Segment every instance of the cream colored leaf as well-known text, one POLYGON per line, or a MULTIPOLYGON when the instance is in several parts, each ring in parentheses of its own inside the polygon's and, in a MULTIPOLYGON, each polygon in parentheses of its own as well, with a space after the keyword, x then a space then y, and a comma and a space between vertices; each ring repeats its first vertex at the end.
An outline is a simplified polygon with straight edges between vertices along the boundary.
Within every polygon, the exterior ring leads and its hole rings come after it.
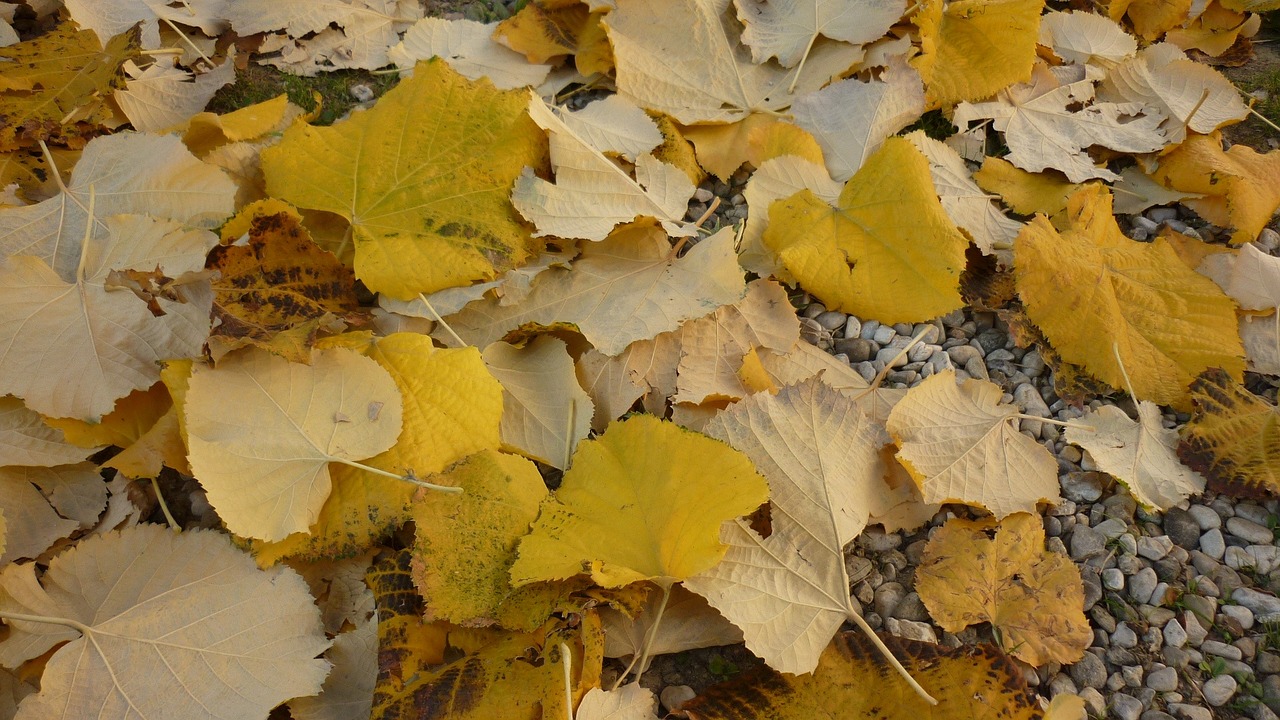
POLYGON ((600 152, 616 154, 632 162, 641 156, 654 150, 664 141, 656 123, 640 108, 621 96, 610 95, 602 99, 592 102, 579 110, 568 112, 555 108, 559 116, 571 130, 600 152))
POLYGON ((93 30, 102 42, 127 31, 135 25, 141 23, 143 48, 153 49, 160 47, 159 20, 165 20, 182 25, 198 27, 207 35, 214 37, 221 35, 228 26, 224 18, 229 4, 227 0, 188 0, 178 7, 164 0, 67 0, 65 7, 79 27, 93 30))
POLYGON ((44 617, 44 622, 8 619, 9 634, 0 645, 0 663, 12 668, 65 642, 49 660, 42 677, 40 694, 23 700, 17 719, 28 720, 79 716, 90 707, 95 717, 190 720, 265 717, 274 706, 292 697, 317 693, 327 670, 327 663, 315 657, 328 646, 317 610, 302 578, 284 567, 259 570, 249 555, 233 547, 224 534, 201 529, 176 533, 159 525, 143 525, 85 540, 52 560, 40 583, 32 564, 9 566, 0 576, 0 613, 44 617))
POLYGON ((46 468, 36 467, 11 467, 0 470, 13 479, 21 479, 35 485, 47 499, 48 503, 62 517, 77 522, 81 528, 88 529, 96 524, 107 502, 107 487, 101 476, 99 466, 88 461, 46 468))
POLYGON ((503 444, 530 458, 563 470, 567 468, 577 443, 590 433, 594 407, 591 399, 578 383, 565 341, 541 335, 522 349, 503 342, 493 343, 484 350, 484 361, 490 372, 503 385, 503 414, 500 428, 503 444))
POLYGON ((0 466, 52 466, 78 462, 97 451, 101 447, 81 448, 67 442, 60 431, 46 425, 39 414, 29 409, 18 399, 11 396, 0 397, 0 466))
POLYGON ((1118 478, 1127 486, 1134 498, 1145 506, 1165 511, 1190 496, 1204 492, 1205 479, 1182 464, 1175 453, 1179 440, 1177 431, 1163 428, 1159 407, 1150 401, 1139 401, 1137 407, 1139 419, 1136 423, 1125 412, 1114 406, 1104 405, 1085 414, 1078 422, 1083 426, 1091 426, 1093 430, 1073 426, 1066 428, 1066 440, 1088 451, 1098 468, 1118 478))
POLYGON ((823 166, 797 156, 782 156, 766 160, 752 175, 743 194, 749 208, 739 256, 742 267, 763 277, 773 276, 786 282, 791 279, 777 255, 763 243, 763 234, 769 223, 769 207, 773 201, 789 197, 806 188, 824 201, 835 206, 844 185, 832 179, 823 166))
POLYGON ((58 264, 71 264, 64 270, 49 266, 43 258, 24 254, 9 257, 0 269, 0 393, 11 393, 24 399, 29 408, 46 415, 95 421, 113 408, 115 401, 134 390, 148 388, 159 379, 159 362, 170 358, 198 356, 209 331, 212 296, 208 280, 195 280, 186 274, 202 270, 206 253, 217 244, 217 237, 208 231, 184 229, 175 222, 138 215, 115 215, 95 225, 96 234, 72 244, 77 255, 54 257, 58 264), (113 279, 117 272, 140 272, 156 291, 145 299, 113 279), (150 303, 162 314, 155 314, 150 303))
POLYGON ((1254 244, 1246 244, 1235 252, 1215 253, 1204 258, 1196 270, 1213 280, 1222 288, 1224 292, 1238 303, 1241 309, 1264 311, 1280 307, 1280 259, 1260 251, 1254 244))
POLYGON ((792 385, 820 374, 824 384, 841 391, 850 390, 858 391, 869 387, 867 381, 846 363, 808 343, 798 343, 786 353, 780 353, 769 351, 762 352, 759 356, 762 366, 778 386, 792 385))
POLYGON ((981 251, 986 254, 995 254, 1007 265, 1011 265, 1013 242, 1024 224, 1006 216, 996 203, 994 198, 979 187, 965 163, 957 152, 945 144, 929 137, 922 131, 916 131, 905 136, 928 158, 931 177, 944 209, 955 224, 967 233, 981 251))
MULTIPOLYGON (((374 692, 378 675, 378 617, 372 614, 358 623, 354 629, 337 635, 325 657, 334 665, 325 680, 318 695, 295 698, 287 704, 295 720, 359 720, 370 717, 374 692)), ((371 610, 373 593, 369 592, 371 610)))
POLYGON ((0 567, 19 559, 38 557, 58 540, 68 536, 80 527, 78 523, 58 515, 38 488, 31 483, 24 468, 0 468, 0 511, 5 517, 7 528, 7 541, 3 552, 0 556, 0 567))
MULTIPOLYGON (((704 598, 678 585, 673 587, 655 634, 648 641, 650 657, 702 648, 735 644, 743 641, 742 631, 709 606, 704 598)), ((634 654, 642 652, 654 623, 662 596, 662 592, 650 592, 639 616, 632 618, 615 609, 607 607, 601 609, 600 614, 605 636, 604 657, 630 659, 634 654)), ((644 673, 648 668, 636 667, 636 673, 644 673)))
POLYGON ((686 588, 699 594, 744 632, 746 646, 779 672, 804 673, 814 670, 820 655, 842 623, 856 612, 851 606, 842 548, 862 531, 868 519, 867 509, 881 484, 876 454, 885 441, 883 431, 858 410, 852 401, 815 379, 783 389, 775 396, 762 392, 734 405, 711 421, 705 431, 747 454, 770 483, 772 534, 764 539, 742 518, 722 526, 721 540, 731 546, 722 563, 685 581, 686 588))
POLYGON ((1273 375, 1280 375, 1280 311, 1262 317, 1244 316, 1240 318, 1240 333, 1244 348, 1249 371, 1273 375))
POLYGON ((130 76, 124 88, 116 90, 113 97, 135 129, 140 131, 160 133, 187 123, 191 118, 202 111, 220 88, 235 81, 234 53, 212 70, 196 75, 176 67, 177 57, 172 55, 157 55, 154 63, 142 71, 131 61, 125 62, 125 70, 130 76))
POLYGON ((436 17, 427 17, 419 20, 405 32, 401 41, 389 49, 387 58, 405 74, 410 74, 418 61, 439 56, 458 73, 471 80, 487 77, 500 91, 542 84, 552 66, 529 63, 524 56, 494 41, 493 33, 497 23, 484 24, 466 19, 448 20, 436 17))
POLYGON ((472 303, 445 320, 466 342, 483 348, 525 324, 548 326, 559 323, 572 324, 604 355, 618 355, 632 342, 675 329, 685 320, 706 315, 721 305, 737 301, 745 291, 745 281, 734 256, 732 227, 700 241, 681 258, 671 259, 671 245, 660 228, 636 227, 619 231, 602 242, 588 245, 569 270, 554 268, 536 277, 528 297, 519 305, 504 307, 491 298, 472 303))
POLYGON ((649 413, 659 415, 665 414, 666 399, 676 392, 677 369, 681 351, 681 332, 677 330, 661 333, 651 340, 639 340, 632 343, 619 355, 607 356, 592 348, 579 357, 577 374, 580 383, 592 398, 596 408, 592 426, 597 432, 603 431, 610 421, 619 417, 629 410, 637 399, 644 398, 644 406, 649 413))
POLYGON ((280 57, 265 62, 304 75, 314 75, 321 71, 345 68, 376 69, 389 64, 388 49, 398 42, 400 34, 423 16, 421 4, 415 0, 274 0, 268 4, 229 2, 224 15, 238 34, 244 36, 281 29, 285 34, 270 39, 273 44, 265 43, 259 52, 281 51, 280 57))
POLYGON ((1135 165, 1121 170, 1120 177, 1112 186, 1114 197, 1114 211, 1119 214, 1135 214, 1140 213, 1153 206, 1174 204, 1188 199, 1203 198, 1202 194, 1168 189, 1154 180, 1135 165))
POLYGON ((529 116, 550 135, 552 165, 556 174, 556 183, 552 184, 535 176, 528 167, 516 181, 510 201, 522 215, 537 226, 536 236, 554 236, 598 241, 605 239, 616 225, 643 217, 656 219, 670 235, 696 236, 696 229, 684 222, 688 201, 696 189, 685 172, 646 153, 637 160, 634 179, 586 138, 579 135, 568 125, 539 97, 530 93, 529 116))
POLYGON ((379 306, 386 310, 402 315, 435 321, 440 317, 458 312, 469 303, 482 299, 491 290, 503 307, 520 303, 530 292, 534 278, 540 273, 552 267, 567 267, 578 251, 571 242, 565 242, 569 247, 564 250, 549 250, 540 254, 530 263, 507 271, 495 280, 462 287, 449 288, 426 295, 426 303, 420 298, 404 301, 382 294, 378 298, 379 306))
POLYGON ((918 119, 925 109, 924 87, 918 71, 906 64, 905 58, 895 58, 879 80, 865 82, 852 78, 838 81, 816 92, 798 98, 792 107, 795 124, 811 133, 822 147, 827 168, 832 178, 840 182, 848 180, 881 145, 885 139, 918 119))
POLYGON ((637 681, 611 691, 606 691, 598 687, 590 689, 582 699, 574 715, 575 720, 655 720, 657 709, 657 700, 652 691, 642 686, 637 681))
POLYGON ((1107 16, 1088 12, 1049 12, 1041 17, 1039 44, 1049 47, 1057 56, 1066 62, 1078 65, 1090 64, 1109 69, 1137 53, 1137 40, 1107 16))
POLYGON ((1167 141, 1161 128, 1163 116, 1143 114, 1147 106, 1141 103, 1094 102, 1094 83, 1088 79, 1062 84, 1044 67, 1037 67, 1030 83, 1021 83, 1000 91, 995 100, 973 104, 965 102, 958 104, 953 122, 963 128, 972 120, 992 118, 995 129, 1002 132, 1011 151, 1006 159, 1022 169, 1037 172, 1050 168, 1062 171, 1073 183, 1093 178, 1116 180, 1119 175, 1096 165, 1082 150, 1095 145, 1130 153, 1152 152, 1163 148, 1167 141))
POLYGON ((726 14, 731 0, 639 0, 622 4, 603 18, 613 50, 618 91, 643 107, 669 114, 682 124, 737 121, 756 111, 771 112, 785 109, 795 98, 818 89, 862 59, 862 50, 854 45, 817 41, 802 66, 789 71, 774 64, 754 64, 747 46, 739 40, 726 14))
POLYGON ((1145 48, 1135 57, 1110 70, 1099 85, 1098 98, 1103 101, 1119 103, 1141 103, 1143 115, 1161 119, 1160 129, 1170 144, 1182 142, 1188 130, 1200 134, 1209 134, 1219 127, 1243 120, 1249 113, 1237 90, 1227 78, 1211 67, 1188 59, 1182 49, 1170 43, 1160 43, 1145 48))
POLYGON ((371 359, 341 347, 313 352, 311 365, 295 364, 259 349, 253 348, 225 357, 216 368, 197 367, 191 377, 184 405, 191 468, 229 529, 240 535, 276 541, 296 532, 308 532, 331 489, 328 463, 363 460, 394 446, 401 429, 402 402, 399 390, 388 372, 371 359))
POLYGON ((868 43, 886 34, 891 26, 901 18, 906 8, 906 0, 862 0, 855 2, 840 0, 733 0, 738 16, 745 26, 741 41, 751 47, 753 60, 758 63, 764 63, 774 56, 783 67, 791 68, 803 60, 819 36, 856 44, 868 43))
POLYGON ((906 393, 889 414, 887 428, 899 447, 898 457, 920 485, 925 503, 956 502, 984 507, 999 519, 1016 512, 1035 512, 1037 501, 1057 502, 1058 494, 1057 464, 1050 452, 1017 429, 1017 407, 1000 404, 1002 389, 989 381, 969 379, 958 385, 953 370, 933 375, 906 393))

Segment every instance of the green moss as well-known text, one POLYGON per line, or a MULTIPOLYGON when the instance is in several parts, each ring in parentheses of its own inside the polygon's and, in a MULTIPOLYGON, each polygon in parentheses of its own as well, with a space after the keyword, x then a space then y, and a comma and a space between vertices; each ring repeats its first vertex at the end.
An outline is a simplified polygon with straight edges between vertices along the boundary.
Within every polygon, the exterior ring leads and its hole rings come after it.
POLYGON ((316 93, 320 98, 321 112, 315 124, 328 125, 343 116, 360 102, 351 94, 351 87, 361 84, 368 86, 378 97, 397 83, 399 78, 396 73, 377 74, 364 71, 343 70, 321 73, 314 77, 296 76, 272 67, 251 63, 245 70, 238 71, 236 82, 221 89, 206 108, 221 115, 286 93, 291 101, 309 111, 314 110, 317 104, 316 93))

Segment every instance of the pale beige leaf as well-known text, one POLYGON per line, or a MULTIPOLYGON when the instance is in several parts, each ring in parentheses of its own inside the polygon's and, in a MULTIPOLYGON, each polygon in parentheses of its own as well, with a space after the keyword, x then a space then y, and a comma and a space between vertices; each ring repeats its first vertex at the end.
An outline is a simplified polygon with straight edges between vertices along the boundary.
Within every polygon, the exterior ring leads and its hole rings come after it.
POLYGON ((777 255, 763 243, 763 234, 769 222, 768 210, 773 201, 789 197, 802 190, 808 189, 825 202, 835 205, 843 188, 843 183, 832 180, 824 166, 796 156, 783 156, 766 160, 752 175, 743 194, 749 208, 738 258, 742 267, 763 277, 773 276, 786 282, 791 278, 777 255))
POLYGON ((184 406, 191 468, 229 529, 240 535, 274 541, 296 532, 306 532, 316 520, 332 485, 327 463, 364 460, 393 446, 402 428, 402 398, 393 378, 377 362, 346 348, 313 351, 311 365, 297 364, 254 347, 225 357, 216 368, 198 366, 192 374, 184 406))
POLYGON ((378 675, 378 627, 377 616, 371 613, 351 630, 337 635, 325 656, 333 666, 325 680, 318 695, 295 698, 287 704, 295 720, 362 720, 370 717, 374 692, 378 675))
POLYGON ((0 612, 49 617, 54 623, 9 620, 9 635, 0 645, 0 663, 12 668, 69 640, 53 654, 42 676, 40 694, 25 699, 16 718, 26 720, 82 716, 83 709, 92 708, 94 717, 190 720, 265 717, 274 706, 290 698, 319 691, 328 663, 315 657, 327 647, 319 616, 303 580, 283 566, 259 571, 251 556, 233 547, 225 534, 198 529, 177 533, 163 526, 144 525, 87 539, 53 559, 39 584, 33 564, 11 565, 0 574, 0 612))
POLYGON ((0 668, 0 718, 12 718, 16 716, 18 704, 27 696, 38 692, 36 687, 22 680, 14 673, 0 668))
POLYGON ((406 75, 411 74, 415 63, 436 56, 440 57, 461 75, 473 81, 485 76, 501 91, 527 86, 537 86, 544 82, 552 66, 529 63, 523 54, 514 51, 493 40, 493 32, 498 23, 485 24, 465 19, 448 20, 436 17, 427 17, 419 20, 405 32, 401 41, 388 50, 388 59, 406 75))
MULTIPOLYGON (((704 598, 678 585, 673 587, 655 634, 649 642, 650 657, 702 648, 735 644, 743 641, 742 631, 709 606, 704 598)), ((605 636, 604 656, 608 658, 622 658, 626 663, 646 646, 646 636, 651 632, 662 596, 661 592, 651 590, 639 615, 633 619, 618 610, 607 607, 601 609, 600 614, 605 636)), ((643 673, 647 668, 636 667, 636 673, 643 673)))
POLYGON ((1261 251, 1251 243, 1242 246, 1238 251, 1217 253, 1205 257, 1196 270, 1213 280, 1244 310, 1266 311, 1280 306, 1280 259, 1261 251))
POLYGON ((1002 388, 988 381, 969 379, 958 385, 953 370, 935 374, 907 392, 890 413, 886 427, 899 447, 898 457, 920 485, 925 503, 955 502, 985 507, 999 519, 1016 512, 1035 512, 1037 501, 1057 502, 1059 487, 1056 462, 1047 449, 1017 430, 1017 407, 1000 404, 1002 388))
POLYGON ((29 409, 18 399, 11 396, 0 397, 0 466, 53 466, 78 462, 102 448, 81 448, 66 442, 62 432, 46 425, 39 414, 29 409))
POLYGON ((1280 376, 1280 312, 1274 312, 1269 315, 1259 317, 1251 316, 1241 316, 1239 326, 1249 371, 1280 376))
POLYGON ((76 521, 60 517, 42 493, 27 477, 26 468, 0 468, 0 511, 5 517, 7 528, 7 541, 3 552, 0 556, 0 567, 19 559, 37 557, 60 539, 66 537, 80 527, 76 521))
POLYGON ((589 244, 569 270, 554 268, 536 277, 528 297, 519 305, 504 307, 491 298, 472 303, 445 320, 467 343, 484 348, 518 327, 530 323, 547 326, 557 323, 573 324, 602 354, 615 356, 623 351, 630 343, 676 329, 684 320, 704 316, 723 304, 737 301, 745 292, 745 281, 734 255, 733 229, 728 228, 700 241, 682 257, 671 259, 671 246, 665 234, 656 227, 634 227, 619 231, 603 242, 589 244))
POLYGON ((1114 211, 1119 214, 1133 214, 1140 213, 1153 206, 1174 204, 1188 199, 1203 198, 1203 194, 1177 191, 1166 188, 1144 173, 1137 165, 1121 170, 1120 177, 1112 186, 1114 197, 1114 211))
POLYGON ((416 0, 274 0, 269 3, 229 2, 225 14, 234 29, 241 36, 282 29, 283 35, 270 37, 258 51, 262 53, 281 51, 278 58, 265 58, 264 62, 304 75, 314 75, 322 71, 346 68, 374 70, 390 63, 387 50, 398 42, 400 34, 423 16, 422 5, 416 0))
POLYGON ((590 689, 584 696, 574 714, 574 720, 654 720, 657 716, 657 700, 652 691, 642 686, 637 681, 611 691, 606 691, 598 687, 590 689))
POLYGON ((88 529, 96 524, 107 502, 107 486, 101 476, 98 465, 90 461, 45 468, 39 467, 11 467, 2 469, 10 478, 22 478, 38 487, 60 516, 78 522, 81 528, 88 529))
POLYGON ((540 273, 552 267, 568 267, 569 263, 578 253, 573 243, 567 241, 561 244, 569 246, 562 250, 549 250, 542 253, 530 263, 507 271, 495 280, 462 287, 444 289, 426 296, 425 301, 421 298, 404 301, 382 294, 378 296, 379 306, 388 311, 402 315, 435 321, 440 317, 458 312, 469 303, 480 300, 491 290, 503 307, 520 303, 530 292, 534 278, 540 273))
POLYGON ((827 169, 834 180, 844 182, 854 175, 868 157, 881 147, 885 139, 918 119, 925 109, 924 87, 919 73, 901 57, 894 58, 880 79, 866 82, 853 78, 838 81, 816 92, 798 98, 792 107, 795 124, 811 133, 822 147, 827 169))
POLYGON ((749 394, 738 373, 746 353, 757 347, 785 353, 799 340, 799 322, 784 287, 770 280, 761 279, 752 282, 748 287, 746 296, 737 303, 723 306, 710 315, 685 323, 681 330, 681 356, 677 373, 677 392, 674 402, 697 404, 710 400, 737 400, 749 394))
POLYGON ((1224 125, 1240 121, 1247 117, 1249 112, 1238 91, 1226 77, 1211 67, 1188 59, 1182 49, 1170 43, 1161 43, 1145 48, 1132 58, 1109 71, 1098 87, 1099 100, 1118 103, 1141 103, 1143 116, 1161 118, 1160 128, 1171 145, 1185 140, 1187 131, 1205 135, 1224 125))
POLYGON ((771 63, 755 64, 746 45, 737 36, 725 15, 731 0, 637 0, 623 4, 603 19, 614 54, 618 91, 643 107, 667 113, 681 123, 734 122, 754 112, 772 112, 788 108, 793 99, 818 89, 862 59, 862 50, 854 45, 817 40, 802 67, 788 70, 771 63))
POLYGON ((619 417, 629 409, 637 399, 644 398, 644 407, 652 414, 663 416, 667 399, 676 392, 677 369, 681 351, 681 330, 659 333, 653 340, 639 340, 629 344, 621 354, 609 357, 592 348, 579 357, 577 374, 581 385, 591 395, 596 408, 592 426, 597 432, 603 431, 610 421, 619 417))
POLYGON ((701 595, 743 631, 747 647, 780 672, 809 673, 841 624, 853 613, 842 548, 862 531, 868 519, 867 510, 881 485, 877 453, 886 440, 883 430, 866 418, 849 399, 814 378, 771 395, 761 392, 737 403, 708 423, 706 433, 724 440, 749 456, 770 484, 772 534, 764 539, 742 518, 723 525, 720 539, 731 547, 720 564, 686 581, 686 588, 701 595))
POLYGON ((559 108, 554 109, 568 127, 592 146, 601 152, 615 154, 634 162, 641 156, 652 151, 664 141, 655 121, 640 108, 620 95, 609 95, 573 112, 565 112, 559 108))
POLYGON ((973 179, 972 174, 959 154, 946 144, 930 138, 922 131, 915 131, 906 136, 928 159, 932 181, 945 211, 955 224, 967 233, 977 247, 985 254, 995 254, 1006 265, 1011 265, 1013 242, 1024 224, 1007 216, 996 202, 996 198, 982 190, 973 179))
POLYGON ((302 560, 296 556, 285 558, 283 562, 300 574, 306 582, 322 614, 322 621, 327 633, 334 635, 340 633, 347 624, 358 626, 374 609, 374 596, 363 578, 372 563, 374 551, 370 550, 352 557, 337 559, 302 560))
POLYGON ((229 0, 188 0, 177 6, 165 0, 67 0, 65 7, 79 27, 93 30, 103 42, 130 29, 141 22, 143 48, 153 49, 160 47, 159 20, 164 19, 183 26, 199 27, 207 36, 216 37, 228 28, 225 16, 229 0))
POLYGON ((1179 440, 1177 431, 1163 428, 1159 406, 1149 401, 1139 401, 1137 406, 1139 419, 1136 423, 1123 411, 1113 405, 1104 405, 1087 413, 1077 421, 1081 427, 1071 426, 1066 429, 1066 440, 1088 451, 1098 468, 1120 479, 1128 488, 1133 497, 1145 506, 1165 511, 1190 496, 1204 492, 1205 478, 1182 464, 1175 453, 1179 440))
POLYGON ((1137 40, 1107 16, 1088 12, 1049 12, 1041 17, 1039 44, 1050 48, 1060 58, 1066 62, 1079 65, 1091 64, 1106 68, 1110 68, 1137 53, 1137 40))
POLYGON ((177 57, 172 55, 157 55, 154 63, 144 70, 139 68, 131 61, 126 62, 125 69, 129 76, 124 88, 116 90, 113 97, 135 129, 140 131, 160 133, 187 123, 191 118, 202 111, 220 88, 235 81, 234 53, 211 70, 197 75, 176 67, 177 57))
POLYGON ((779 387, 795 384, 819 374, 824 384, 841 391, 860 391, 869 387, 867 381, 846 363, 840 361, 830 354, 806 342, 797 344, 786 353, 767 351, 760 353, 759 357, 764 368, 779 387))
POLYGON ((753 61, 763 63, 775 56, 783 67, 792 68, 803 59, 819 36, 856 44, 868 43, 886 34, 891 26, 901 18, 907 3, 903 0, 734 0, 737 16, 745 25, 741 40, 751 47, 753 61))
POLYGON ((137 525, 149 509, 140 506, 133 491, 134 482, 117 471, 107 485, 108 497, 106 510, 90 533, 96 535, 137 525))
POLYGON ((563 121, 539 96, 530 93, 529 116, 549 134, 552 165, 556 175, 555 184, 536 177, 528 167, 516 181, 510 201, 524 217, 538 227, 535 236, 552 236, 599 241, 605 239, 616 225, 629 222, 639 217, 656 219, 669 234, 679 236, 696 236, 696 229, 684 222, 688 202, 696 188, 684 171, 646 154, 637 159, 634 179, 620 166, 563 121))
POLYGON ((577 443, 590 433, 594 407, 591 399, 578 383, 565 341, 549 336, 540 336, 521 349, 504 342, 493 343, 484 350, 484 360, 489 372, 503 385, 503 411, 500 429, 503 444, 530 458, 563 470, 567 468, 577 443))

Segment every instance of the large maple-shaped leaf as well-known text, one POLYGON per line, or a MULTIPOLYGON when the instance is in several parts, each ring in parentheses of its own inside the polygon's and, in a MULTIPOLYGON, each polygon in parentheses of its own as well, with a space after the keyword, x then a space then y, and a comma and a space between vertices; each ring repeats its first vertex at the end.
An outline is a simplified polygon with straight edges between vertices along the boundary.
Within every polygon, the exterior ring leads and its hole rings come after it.
POLYGON ((41 694, 25 699, 17 716, 25 720, 74 716, 90 706, 99 718, 168 718, 185 720, 266 716, 274 706, 292 697, 317 693, 327 671, 326 662, 315 657, 328 646, 317 609, 303 580, 288 569, 256 570, 250 557, 232 546, 224 535, 199 529, 176 534, 160 525, 144 525, 87 539, 54 559, 40 582, 32 564, 10 566, 0 577, 0 616, 22 614, 23 620, 6 618, 10 633, 0 645, 0 663, 13 668, 64 643, 53 655, 41 678, 41 694))
POLYGON ((1058 500, 1057 465, 1051 453, 1017 429, 1017 407, 1000 404, 1002 389, 989 381, 969 379, 958 385, 953 371, 937 373, 906 393, 889 414, 887 428, 899 446, 898 457, 920 485, 925 503, 958 502, 988 508, 998 519, 1019 511, 1035 512, 1037 502, 1058 500))
POLYGON ((915 14, 912 21, 919 27, 922 53, 912 61, 925 81, 926 97, 931 107, 948 107, 956 102, 982 99, 1014 83, 1024 81, 1030 76, 1034 61, 1040 14, 1043 8, 1043 0, 962 0, 948 3, 941 0, 927 0, 915 14))
POLYGON ((27 255, 10 256, 0 269, 0 390, 22 397, 29 407, 46 415, 95 420, 111 410, 115 401, 132 390, 150 387, 159 379, 159 360, 197 355, 208 330, 211 299, 207 282, 181 277, 202 268, 205 253, 218 242, 216 236, 206 231, 185 229, 171 221, 159 221, 140 215, 116 215, 93 227, 97 231, 76 248, 69 272, 50 267, 43 258, 27 255), (133 286, 119 275, 134 272, 143 275, 148 287, 133 286))
POLYGON ((1138 401, 1138 418, 1136 422, 1116 406, 1105 405, 1084 415, 1079 422, 1083 427, 1067 427, 1066 440, 1087 450, 1098 468, 1117 477, 1126 485, 1133 497, 1144 505, 1164 511, 1190 496, 1203 492, 1205 484, 1204 478, 1180 463, 1175 451, 1178 443, 1177 433, 1163 426, 1159 407, 1148 401, 1138 401))
POLYGON ((720 536, 730 547, 721 563, 687 580, 685 587, 707 598, 710 604, 743 630, 747 647, 780 672, 809 673, 841 624, 858 612, 851 605, 842 548, 864 529, 874 494, 881 491, 878 452, 886 440, 882 430, 861 413, 852 401, 814 378, 782 390, 775 397, 763 392, 739 402, 712 420, 705 430, 746 454, 770 482, 772 533, 766 538, 757 533, 744 518, 725 525, 720 536))
POLYGON ((1202 193, 1204 197, 1185 200, 1186 205, 1214 224, 1234 229, 1230 242, 1240 244, 1254 240, 1280 205, 1280 152, 1259 153, 1242 144, 1236 144, 1224 151, 1219 133, 1209 135, 1193 135, 1162 158, 1153 177, 1165 186, 1181 192, 1202 193))
POLYGON ((1101 186, 1089 186, 1070 197, 1061 233, 1044 216, 1037 216, 1018 237, 1015 246, 1016 285, 1029 315, 1064 360, 1084 366, 1089 373, 1117 388, 1126 388, 1126 371, 1138 398, 1162 404, 1186 405, 1186 388, 1197 374, 1209 367, 1220 366, 1238 378, 1244 365, 1233 303, 1217 286, 1182 263, 1166 240, 1158 238, 1152 243, 1138 243, 1123 236, 1112 214, 1110 192, 1101 186))
POLYGON ((208 493, 210 502, 233 532, 246 536, 278 541, 290 533, 304 531, 316 520, 331 487, 328 463, 362 460, 388 449, 401 433, 402 395, 389 374, 372 360, 342 348, 314 351, 309 365, 294 363, 251 347, 225 359, 215 368, 198 368, 191 377, 184 404, 192 470, 208 493))
POLYGON ((610 356, 622 353, 630 343, 676 329, 685 320, 706 315, 721 305, 739 300, 746 287, 734 254, 732 228, 727 228, 699 242, 681 258, 673 258, 669 239, 656 227, 623 228, 603 242, 588 245, 569 269, 553 268, 537 276, 523 302, 505 307, 499 300, 487 298, 467 305, 462 311, 446 319, 452 329, 472 346, 484 347, 526 324, 549 326, 559 323, 574 325, 600 352, 610 356))
POLYGON ((807 190, 772 204, 763 243, 775 252, 802 285, 832 308, 888 323, 925 321, 960 307, 959 276, 965 265, 964 251, 968 243, 946 214, 934 191, 926 158, 905 139, 890 137, 847 183, 834 208, 807 190))
POLYGON ((420 64, 411 77, 384 95, 374 108, 325 129, 299 123, 288 130, 279 144, 263 151, 262 163, 269 193, 302 207, 336 213, 349 220, 355 245, 355 274, 371 289, 404 300, 434 291, 492 278, 496 273, 522 263, 536 248, 507 199, 511 185, 525 166, 542 167, 545 151, 541 131, 526 117, 527 94, 495 91, 487 81, 469 82, 438 59, 420 64))
POLYGON ((741 40, 751 48, 753 60, 758 63, 764 63, 774 56, 783 67, 791 68, 805 59, 819 36, 861 45, 882 37, 906 10, 906 0, 862 0, 858 2, 843 2, 839 0, 784 0, 777 2, 762 0, 734 0, 738 17, 745 25, 741 40))
POLYGON ((1280 411, 1276 406, 1253 394, 1220 369, 1211 369, 1204 372, 1191 386, 1191 396, 1195 410, 1191 420, 1183 429, 1177 455, 1190 467, 1206 476, 1212 490, 1233 495, 1258 497, 1280 493, 1280 411))
POLYGON ((612 424, 599 438, 581 443, 572 465, 552 499, 545 502, 531 533, 520 542, 519 556, 511 568, 512 584, 519 586, 538 581, 565 579, 586 571, 604 587, 618 587, 649 578, 667 586, 715 566, 727 550, 718 537, 722 522, 754 511, 767 497, 768 487, 743 454, 719 442, 648 415, 638 415, 612 424))
POLYGON ((989 518, 973 521, 953 519, 932 535, 917 573, 916 587, 931 616, 947 631, 958 632, 967 626, 989 621, 1010 653, 1036 667, 1048 662, 1077 663, 1093 639, 1089 623, 1083 612, 1084 590, 1079 571, 1066 555, 1044 550, 1044 529, 1038 514, 1018 513, 997 522, 989 518))
POLYGON ((862 58, 861 48, 842 43, 816 42, 803 65, 789 70, 774 65, 753 63, 748 49, 735 34, 728 0, 624 0, 603 19, 613 48, 619 92, 645 107, 667 113, 683 124, 739 121, 754 111, 773 112, 789 107, 793 97, 817 90, 862 58))

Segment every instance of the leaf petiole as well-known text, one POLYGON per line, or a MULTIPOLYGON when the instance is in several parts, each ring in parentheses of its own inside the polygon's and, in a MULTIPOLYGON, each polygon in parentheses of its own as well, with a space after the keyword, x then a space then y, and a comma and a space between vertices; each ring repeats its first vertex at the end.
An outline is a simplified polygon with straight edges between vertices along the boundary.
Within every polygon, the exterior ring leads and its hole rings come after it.
POLYGON ((448 493, 462 493, 463 489, 459 487, 438 485, 420 480, 411 473, 400 475, 354 461, 335 457, 329 457, 328 461, 346 465, 361 470, 385 477, 403 481, 417 486, 448 493))
POLYGON ((23 621, 47 624, 59 625, 71 628, 76 630, 87 636, 92 633, 92 628, 72 619, 15 613, 0 610, 0 619, 8 621, 23 621))
POLYGON ((615 682, 611 690, 617 690, 633 668, 638 665, 637 676, 637 682, 647 667, 653 645, 671 593, 671 583, 659 584, 663 591, 663 596, 656 609, 653 622, 645 636, 644 643, 641 653, 637 656, 633 656, 632 661, 615 682))

